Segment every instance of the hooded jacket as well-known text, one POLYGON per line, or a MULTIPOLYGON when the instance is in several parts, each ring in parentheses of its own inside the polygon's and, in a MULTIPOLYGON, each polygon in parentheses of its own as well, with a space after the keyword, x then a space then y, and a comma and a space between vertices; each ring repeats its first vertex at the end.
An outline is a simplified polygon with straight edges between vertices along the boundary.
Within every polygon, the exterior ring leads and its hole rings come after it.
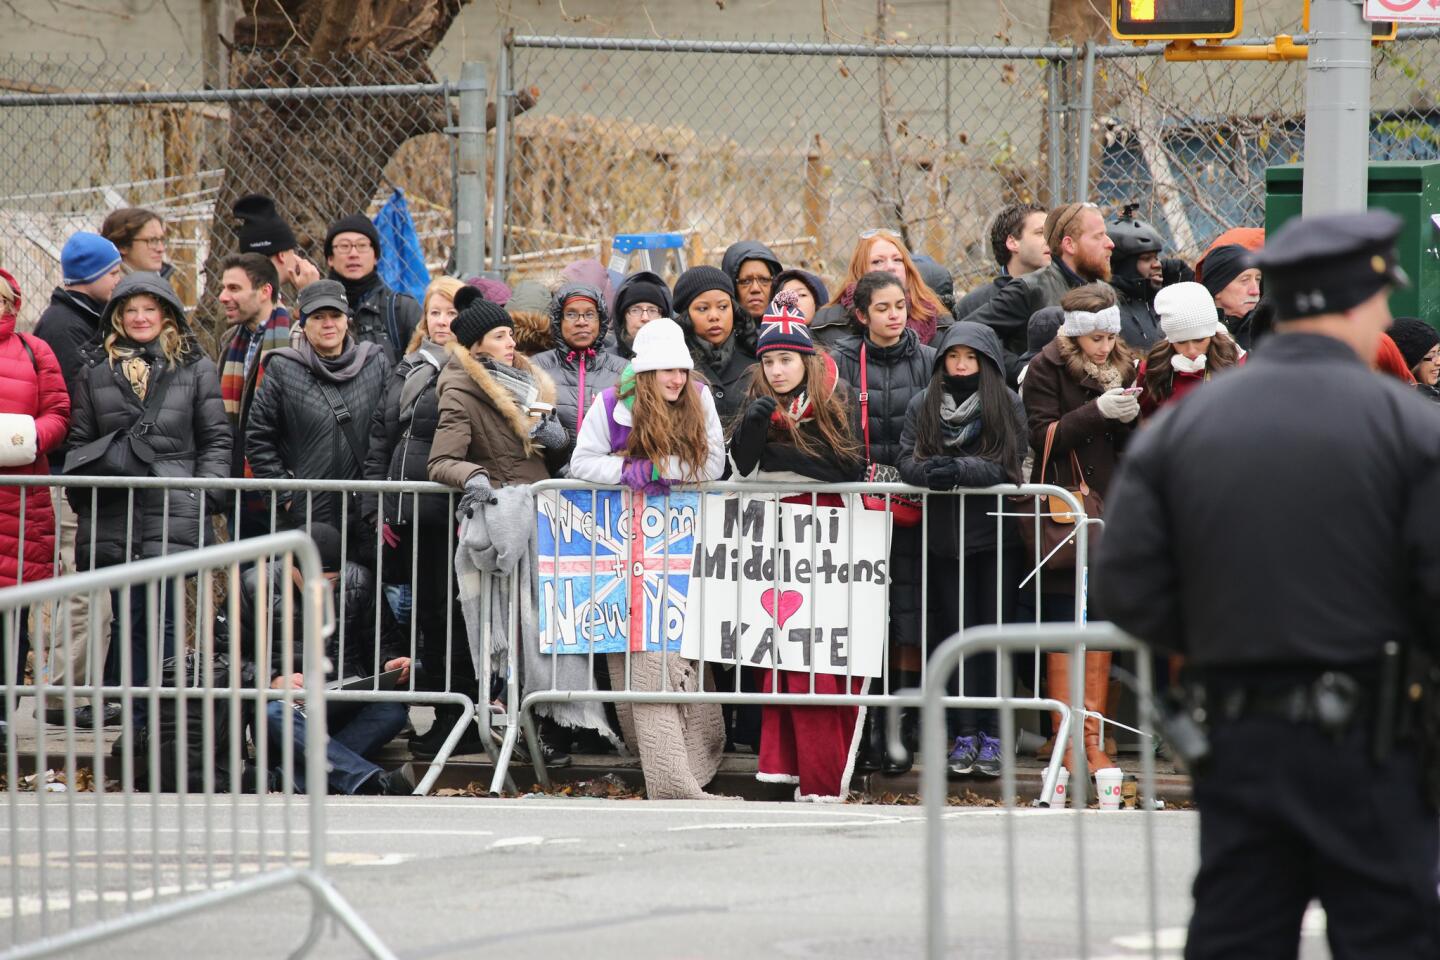
POLYGON ((583 413, 603 390, 616 384, 625 366, 625 360, 604 348, 610 324, 610 312, 602 292, 589 284, 567 283, 560 288, 552 299, 549 309, 551 336, 554 347, 531 358, 533 365, 544 372, 554 383, 556 413, 573 441, 583 420, 583 413), (598 319, 597 335, 589 348, 577 351, 568 345, 561 334, 565 300, 575 296, 587 297, 595 302, 598 319))
MULTIPOLYGON (((443 347, 425 339, 419 348, 403 357, 389 377, 382 402, 377 406, 370 422, 368 448, 362 475, 368 480, 428 481, 428 463, 433 439, 438 423, 438 378, 451 357, 443 347)), ((443 532, 450 520, 446 497, 430 494, 411 496, 385 494, 381 505, 373 495, 362 495, 362 513, 370 522, 397 524, 418 522, 423 526, 443 532)))
MULTIPOLYGON (((46 455, 61 448, 70 423, 71 403, 59 362, 49 346, 36 336, 17 332, 14 312, 0 316, 0 414, 17 415, 33 418, 35 434, 35 459, 29 464, 0 469, 0 475, 42 476, 51 472, 46 455)), ((42 486, 21 487, 0 487, 0 587, 51 577, 54 558, 55 517, 49 489, 42 486)))
MULTIPOLYGON (((820 306, 809 323, 816 343, 833 350, 846 338, 862 334, 864 329, 854 320, 853 297, 856 283, 849 283, 843 289, 837 302, 820 306)), ((932 341, 938 341, 953 322, 953 318, 943 305, 935 319, 935 328, 932 341)), ((920 329, 913 315, 913 306, 907 293, 907 306, 912 316, 907 328, 920 335, 920 329)))
MULTIPOLYGON (((961 498, 953 495, 932 495, 927 501, 928 548, 933 555, 951 558, 993 550, 1002 538, 1007 545, 1017 536, 1011 519, 996 520, 1005 503, 993 497, 973 496, 963 498, 963 528, 961 518, 961 498)), ((943 454, 921 459, 916 452, 921 414, 929 390, 945 390, 942 382, 914 396, 908 406, 898 468, 904 481, 915 486, 926 487, 929 462, 951 455, 960 468, 959 488, 979 488, 1009 483, 1013 480, 1005 465, 979 456, 980 439, 962 448, 960 454, 943 454)), ((937 349, 932 374, 943 371, 945 352, 956 346, 968 346, 1003 377, 1005 353, 995 332, 982 324, 961 321, 946 331, 937 349)), ((1028 443, 1025 410, 1019 397, 1010 391, 1010 408, 1000 411, 981 410, 982 421, 991 416, 1008 417, 1016 438, 1017 457, 1022 457, 1028 443)))
MULTIPOLYGON (((290 478, 344 480, 361 479, 368 443, 367 427, 383 397, 392 366, 380 344, 348 340, 348 349, 356 354, 344 378, 316 373, 317 359, 307 340, 298 342, 297 347, 272 351, 263 358, 264 367, 254 400, 245 441, 247 458, 256 479, 290 478), (349 415, 343 427, 338 412, 349 415)), ((302 523, 307 502, 314 506, 310 519, 341 528, 341 494, 322 494, 311 497, 297 494, 291 508, 302 523)))
MULTIPOLYGON (((182 333, 182 348, 173 369, 162 357, 151 362, 147 391, 165 391, 146 441, 156 455, 147 475, 159 477, 228 477, 234 436, 223 404, 217 368, 188 333, 182 333)), ((199 547, 204 500, 196 490, 133 490, 133 515, 127 510, 128 500, 124 491, 97 497, 98 515, 92 515, 91 490, 69 487, 69 501, 78 518, 77 544, 89 544, 93 534, 96 566, 107 566, 199 547), (127 532, 133 522, 132 539, 127 545, 127 532)), ((72 399, 70 441, 72 450, 117 430, 128 430, 144 417, 144 405, 118 364, 114 363, 99 340, 81 353, 84 360, 72 399)), ((102 315, 101 330, 110 330, 116 306, 133 294, 147 294, 156 298, 175 315, 184 331, 183 306, 169 284, 154 273, 136 272, 122 279, 102 315)), ((89 550, 77 550, 88 564, 89 550)))
MULTIPOLYGON (((454 340, 445 346, 452 359, 442 372, 437 386, 438 418, 428 465, 429 480, 461 489, 472 476, 484 472, 494 487, 538 482, 551 478, 565 463, 570 449, 552 450, 539 447, 530 440, 530 420, 506 388, 491 375, 486 365, 454 340)), ((533 362, 517 352, 514 367, 533 376, 540 401, 555 404, 556 386, 533 362)))
POLYGON ((1146 278, 1114 276, 1111 283, 1117 294, 1117 304, 1122 320, 1120 338, 1134 350, 1143 355, 1157 342, 1164 337, 1159 325, 1159 318, 1153 307, 1155 290, 1146 278))
MULTIPOLYGON (((662 302, 657 304, 662 316, 673 316, 673 301, 669 287, 659 275, 650 271, 638 271, 625 277, 616 289, 615 298, 616 305, 611 349, 617 355, 628 361, 633 355, 632 339, 628 333, 624 313, 628 306, 627 294, 637 283, 647 283, 653 285, 659 289, 662 302)), ((650 302, 647 300, 635 300, 636 303, 650 302)))
POLYGON ((84 364, 82 356, 83 349, 100 339, 100 323, 105 305, 83 294, 57 286, 52 292, 49 304, 41 314, 33 331, 35 337, 46 342, 53 352, 68 386, 74 383, 84 364))

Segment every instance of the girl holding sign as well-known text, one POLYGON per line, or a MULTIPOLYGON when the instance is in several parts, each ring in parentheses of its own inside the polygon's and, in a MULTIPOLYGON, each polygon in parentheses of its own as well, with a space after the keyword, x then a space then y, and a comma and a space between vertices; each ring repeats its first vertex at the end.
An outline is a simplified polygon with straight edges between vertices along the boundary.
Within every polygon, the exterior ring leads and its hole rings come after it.
MULTIPOLYGON (((942 337, 929 386, 908 405, 899 470, 906 483, 941 491, 1021 482, 1021 459, 1027 444, 1025 409, 1019 397, 1005 385, 1003 348, 994 330, 982 324, 962 320, 953 325, 942 337)), ((1004 498, 994 496, 931 496, 925 506, 928 526, 930 644, 937 644, 964 627, 1013 621, 1022 552, 1012 523, 1003 517, 1004 498)), ((962 709, 951 712, 953 744, 947 768, 953 774, 999 777, 1001 770, 998 712, 993 709, 962 709)), ((968 656, 963 666, 965 696, 998 696, 995 652, 968 656)), ((952 695, 958 688, 958 675, 950 679, 952 695)))
MULTIPOLYGON (((671 318, 661 317, 644 324, 634 337, 634 356, 617 384, 598 395, 583 419, 570 466, 571 478, 606 485, 624 484, 639 493, 663 497, 673 483, 695 483, 718 479, 724 470, 724 436, 710 391, 693 372, 693 362, 681 329, 671 318)), ((616 704, 626 741, 640 754, 649 800, 708 798, 703 788, 717 772, 724 744, 723 714, 718 704, 616 704)), ((704 685, 703 666, 672 652, 633 652, 607 655, 613 690, 698 692, 704 685), (630 683, 625 681, 628 660, 630 683)))
MULTIPOLYGON (((734 424, 729 450, 737 477, 775 482, 800 481, 831 483, 858 482, 865 466, 851 413, 854 409, 849 393, 829 355, 815 346, 792 292, 777 295, 763 320, 756 351, 762 369, 752 378, 743 412, 734 424)), ((767 782, 795 783, 799 800, 842 801, 846 798, 860 736, 862 708, 846 706, 764 706, 757 778, 767 782)), ((761 677, 763 692, 812 693, 810 671, 766 670, 761 677)), ((847 693, 844 675, 813 673, 814 694, 847 693)), ((832 494, 786 497, 786 502, 840 507, 844 500, 832 494)), ((865 678, 851 677, 848 692, 863 693, 865 678)))

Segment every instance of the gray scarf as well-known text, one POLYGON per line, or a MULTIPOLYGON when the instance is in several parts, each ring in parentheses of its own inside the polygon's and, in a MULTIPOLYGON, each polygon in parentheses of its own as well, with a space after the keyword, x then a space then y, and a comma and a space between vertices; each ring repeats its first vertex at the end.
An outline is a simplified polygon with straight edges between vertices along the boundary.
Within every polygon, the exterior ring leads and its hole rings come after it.
POLYGON ((448 355, 442 347, 425 338, 416 352, 417 359, 406 373, 399 399, 400 421, 405 424, 412 420, 414 408, 420 397, 435 383, 438 373, 447 361, 448 355))
POLYGON ((696 362, 709 367, 716 372, 721 371, 728 365, 734 354, 737 339, 736 332, 732 330, 731 334, 720 346, 716 347, 697 337, 694 338, 694 346, 692 353, 696 362))
POLYGON ((334 358, 320 357, 306 338, 302 337, 294 341, 292 346, 273 351, 274 355, 286 356, 303 364, 319 379, 333 383, 343 383, 354 379, 361 371, 372 354, 381 351, 379 345, 369 341, 357 343, 348 333, 341 352, 334 358))
POLYGON ((481 361, 483 366, 497 382, 507 390, 523 413, 527 412, 538 396, 538 389, 534 377, 522 369, 496 362, 487 357, 481 361))
POLYGON ((958 405, 953 395, 948 390, 943 393, 940 412, 943 441, 946 448, 958 451, 973 442, 979 435, 982 428, 980 395, 977 390, 958 405))

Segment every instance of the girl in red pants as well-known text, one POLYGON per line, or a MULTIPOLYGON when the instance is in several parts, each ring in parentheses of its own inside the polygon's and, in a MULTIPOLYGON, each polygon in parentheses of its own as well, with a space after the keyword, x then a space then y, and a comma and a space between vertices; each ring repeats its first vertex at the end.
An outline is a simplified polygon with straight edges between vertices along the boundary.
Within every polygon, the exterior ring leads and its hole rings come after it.
MULTIPOLYGON (((782 482, 838 483, 859 481, 863 472, 863 460, 850 413, 855 408, 829 354, 815 346, 803 317, 794 309, 793 294, 780 293, 762 322, 756 349, 759 369, 754 371, 745 401, 732 429, 728 450, 738 478, 782 482)), ((797 799, 836 802, 846 799, 864 708, 821 706, 765 706, 762 711, 762 727, 757 778, 763 781, 797 783, 797 799)), ((812 689, 810 671, 764 670, 764 692, 807 693, 812 689)), ((813 675, 816 694, 845 693, 846 677, 817 672, 813 675)), ((844 506, 841 497, 823 494, 812 498, 817 507, 844 506)), ((864 678, 850 678, 850 692, 864 692, 864 678)), ((787 499, 787 503, 812 504, 810 494, 787 499)))

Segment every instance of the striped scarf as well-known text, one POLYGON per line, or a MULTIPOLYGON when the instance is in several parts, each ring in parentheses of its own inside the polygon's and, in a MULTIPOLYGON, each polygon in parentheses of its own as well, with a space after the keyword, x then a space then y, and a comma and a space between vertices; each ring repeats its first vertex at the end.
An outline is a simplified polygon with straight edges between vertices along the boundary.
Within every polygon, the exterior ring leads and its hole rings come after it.
POLYGON ((225 411, 232 421, 238 423, 245 396, 246 382, 261 356, 272 350, 290 346, 291 319, 286 307, 277 304, 269 317, 253 331, 243 325, 238 328, 223 352, 221 370, 221 390, 225 411))

